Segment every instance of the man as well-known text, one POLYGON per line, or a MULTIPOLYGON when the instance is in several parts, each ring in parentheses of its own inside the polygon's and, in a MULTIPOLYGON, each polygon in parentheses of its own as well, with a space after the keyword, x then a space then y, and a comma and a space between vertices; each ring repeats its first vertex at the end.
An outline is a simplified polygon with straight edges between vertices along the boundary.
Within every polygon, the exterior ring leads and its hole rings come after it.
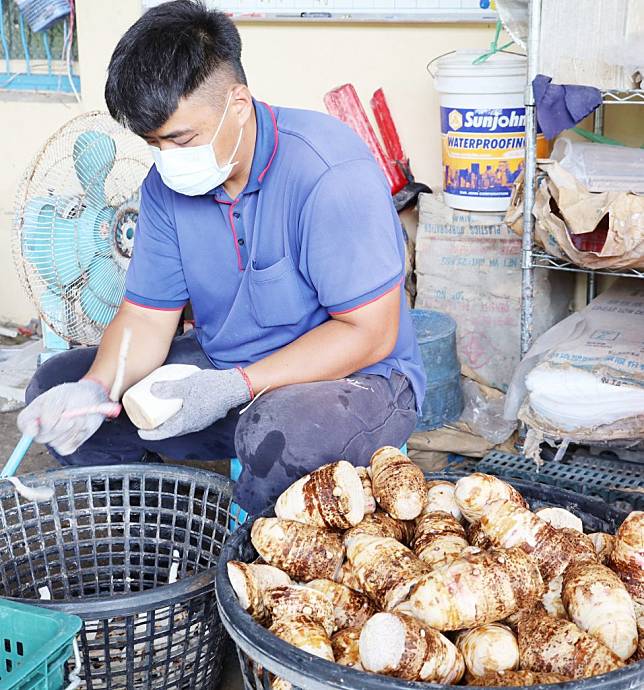
POLYGON ((50 359, 37 372, 28 390, 29 406, 19 415, 19 428, 44 443, 63 464, 90 465, 148 461, 162 455, 177 459, 240 458, 244 468, 236 487, 236 501, 251 514, 263 509, 294 480, 326 462, 344 458, 364 466, 378 446, 403 444, 415 427, 418 403, 424 396, 425 377, 401 283, 405 274, 403 236, 385 179, 363 141, 340 121, 320 113, 273 107, 252 99, 241 62, 241 40, 231 20, 190 0, 176 0, 147 11, 120 40, 110 62, 105 94, 111 116, 149 142, 155 163, 144 182, 133 258, 128 271, 125 300, 98 348, 75 349, 50 359), (180 412, 153 431, 138 431, 124 414, 111 421, 98 414, 63 419, 62 412, 106 403, 115 374, 121 337, 127 327, 133 332, 125 376, 126 389, 164 363, 194 363, 202 370, 181 381, 156 383, 153 395, 184 400, 180 412), (174 339, 181 312, 190 299, 196 326, 189 334, 174 339))

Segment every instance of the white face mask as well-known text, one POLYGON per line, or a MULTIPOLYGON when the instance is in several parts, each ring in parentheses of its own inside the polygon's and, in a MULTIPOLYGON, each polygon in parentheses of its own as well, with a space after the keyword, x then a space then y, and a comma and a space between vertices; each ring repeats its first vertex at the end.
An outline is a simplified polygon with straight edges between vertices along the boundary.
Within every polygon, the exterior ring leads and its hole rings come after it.
POLYGON ((231 100, 232 93, 228 99, 220 122, 209 144, 182 148, 178 147, 165 150, 161 150, 154 146, 150 147, 156 167, 164 183, 170 188, 179 193, 190 196, 202 195, 224 183, 229 177, 236 162, 232 162, 241 142, 243 131, 242 127, 235 147, 227 164, 220 166, 217 161, 213 146, 215 140, 220 131, 231 100))

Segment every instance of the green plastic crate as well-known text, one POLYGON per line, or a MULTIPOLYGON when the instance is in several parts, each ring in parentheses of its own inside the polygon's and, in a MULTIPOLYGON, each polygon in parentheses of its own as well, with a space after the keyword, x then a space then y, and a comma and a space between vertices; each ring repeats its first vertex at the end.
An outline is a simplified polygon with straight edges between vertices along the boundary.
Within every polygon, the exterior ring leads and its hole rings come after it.
POLYGON ((48 610, 40 607, 22 604, 0 599, 0 690, 62 690, 64 685, 64 665, 73 653, 73 640, 83 624, 81 619, 75 616, 48 610))

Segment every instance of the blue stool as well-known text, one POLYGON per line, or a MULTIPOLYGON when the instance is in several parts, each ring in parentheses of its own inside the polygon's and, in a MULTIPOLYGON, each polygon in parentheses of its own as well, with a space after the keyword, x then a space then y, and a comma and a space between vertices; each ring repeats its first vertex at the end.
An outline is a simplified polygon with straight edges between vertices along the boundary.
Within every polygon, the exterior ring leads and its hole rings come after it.
MULTIPOLYGON (((248 513, 242 509, 239 505, 233 502, 231 504, 230 511, 231 517, 229 521, 229 528, 231 532, 246 521, 248 517, 248 513)), ((230 459, 230 479, 234 482, 236 482, 241 474, 242 470, 242 465, 239 459, 235 457, 230 459)), ((407 442, 401 447, 401 451, 404 455, 408 454, 407 442)))

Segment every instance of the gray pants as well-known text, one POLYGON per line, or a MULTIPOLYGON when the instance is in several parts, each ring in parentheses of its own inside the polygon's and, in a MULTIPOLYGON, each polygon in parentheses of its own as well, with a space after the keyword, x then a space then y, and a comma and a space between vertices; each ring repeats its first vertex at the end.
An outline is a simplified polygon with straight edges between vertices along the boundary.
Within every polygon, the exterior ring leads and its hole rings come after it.
MULTIPOLYGON (((242 416, 236 408, 224 418, 202 431, 160 441, 143 441, 124 412, 115 420, 105 422, 95 434, 73 454, 63 457, 48 449, 61 464, 79 466, 108 465, 155 460, 155 453, 178 460, 205 460, 238 457, 244 469, 235 487, 235 500, 252 515, 263 510, 293 481, 325 463, 345 459, 355 465, 367 465, 374 450, 385 445, 402 446, 416 425, 415 396, 406 377, 394 371, 390 380, 382 376, 358 374, 341 380, 286 386, 264 394, 242 416)), ((90 369, 97 348, 78 348, 60 354, 45 362, 37 371, 27 390, 27 402, 55 385, 80 379, 90 369)), ((174 339, 166 363, 188 363, 207 369, 213 367, 192 334, 188 334, 174 339)))

